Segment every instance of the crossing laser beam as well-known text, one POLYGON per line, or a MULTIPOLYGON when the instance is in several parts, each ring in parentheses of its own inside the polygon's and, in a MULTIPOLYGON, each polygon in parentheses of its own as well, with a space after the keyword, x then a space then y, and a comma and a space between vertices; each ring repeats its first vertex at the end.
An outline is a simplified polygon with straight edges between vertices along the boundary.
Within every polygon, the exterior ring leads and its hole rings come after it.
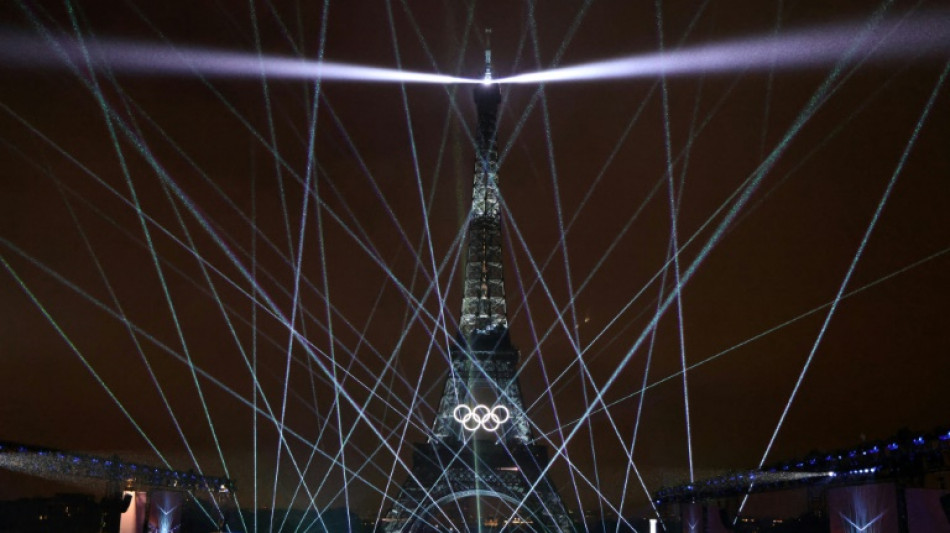
POLYGON ((871 520, 867 522, 862 526, 860 526, 850 519, 845 515, 843 513, 839 513, 842 519, 850 525, 854 530, 854 531, 863 533, 871 526, 877 522, 883 517, 885 513, 883 512, 876 516, 871 520))

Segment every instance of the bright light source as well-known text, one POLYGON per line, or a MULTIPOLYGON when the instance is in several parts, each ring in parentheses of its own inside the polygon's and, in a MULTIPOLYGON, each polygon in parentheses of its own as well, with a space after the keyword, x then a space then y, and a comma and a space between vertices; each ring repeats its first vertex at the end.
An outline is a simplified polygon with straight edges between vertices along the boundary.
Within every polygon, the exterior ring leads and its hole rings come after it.
POLYGON ((473 407, 463 404, 459 404, 453 410, 453 418, 463 426, 463 428, 470 432, 474 432, 481 428, 487 431, 492 432, 496 431, 500 426, 509 420, 510 416, 509 410, 504 405, 496 405, 490 408, 483 404, 479 404, 473 407))
POLYGON ((798 30, 779 35, 747 38, 641 54, 621 58, 516 75, 498 79, 496 83, 531 83, 639 78, 691 74, 753 70, 812 67, 833 64, 839 61, 887 60, 928 55, 942 57, 950 48, 950 14, 946 11, 933 11, 922 15, 881 22, 870 27, 863 24, 848 24, 798 30))
POLYGON ((87 38, 82 41, 64 37, 47 40, 29 34, 10 32, 0 32, 0 64, 11 66, 73 68, 86 68, 138 75, 185 75, 213 77, 293 79, 311 79, 343 81, 448 84, 457 83, 477 83, 481 80, 431 73, 413 72, 396 69, 311 60, 300 58, 273 56, 227 51, 151 44, 122 40, 96 39, 87 38))

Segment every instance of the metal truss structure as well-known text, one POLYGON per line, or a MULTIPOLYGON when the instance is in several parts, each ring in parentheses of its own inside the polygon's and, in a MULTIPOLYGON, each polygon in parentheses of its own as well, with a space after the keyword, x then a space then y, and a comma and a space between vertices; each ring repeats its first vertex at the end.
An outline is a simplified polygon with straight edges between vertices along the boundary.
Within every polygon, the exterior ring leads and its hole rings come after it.
POLYGON ((103 481, 121 490, 134 490, 159 489, 218 494, 233 492, 234 484, 230 479, 219 477, 209 477, 190 472, 178 471, 123 461, 117 456, 105 457, 69 452, 12 442, 0 441, 0 465, 12 470, 59 479, 93 479, 103 481))
MULTIPOLYGON (((468 224, 468 247, 459 335, 451 349, 451 367, 428 442, 415 444, 410 476, 402 486, 394 504, 384 519, 383 530, 388 533, 438 531, 440 526, 440 508, 467 498, 493 498, 501 501, 510 513, 503 521, 507 531, 521 530, 563 532, 572 530, 571 523, 557 491, 544 473, 549 461, 546 448, 534 444, 517 377, 519 352, 509 341, 502 259, 502 239, 497 167, 497 112, 501 96, 497 85, 487 83, 476 88, 474 96, 478 112, 475 171, 472 206, 468 224), (474 430, 464 427, 456 410, 462 408, 469 420, 475 416, 474 430), (509 416, 492 418, 495 406, 504 406, 509 416)), ((486 80, 490 80, 490 54, 486 52, 486 80)))
POLYGON ((759 470, 739 472, 682 485, 660 489, 653 495, 656 504, 684 503, 734 497, 747 494, 806 487, 823 487, 856 485, 869 483, 896 482, 910 486, 923 484, 923 477, 938 472, 950 472, 950 430, 943 428, 924 434, 913 434, 906 432, 885 440, 862 444, 856 448, 814 453, 802 458, 766 466, 759 470))

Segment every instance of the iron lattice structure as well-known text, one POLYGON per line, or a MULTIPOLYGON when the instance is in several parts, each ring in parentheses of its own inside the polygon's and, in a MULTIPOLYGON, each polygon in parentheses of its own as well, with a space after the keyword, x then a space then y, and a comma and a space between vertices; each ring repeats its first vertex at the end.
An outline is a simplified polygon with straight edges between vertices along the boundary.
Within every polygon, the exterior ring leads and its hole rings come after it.
POLYGON ((509 339, 502 260, 502 244, 497 147, 497 114, 501 96, 497 85, 487 84, 475 88, 474 97, 478 113, 475 170, 472 204, 468 225, 468 251, 458 338, 451 349, 451 367, 428 442, 414 444, 411 472, 384 521, 383 530, 388 533, 438 531, 439 508, 465 498, 495 498, 502 501, 515 514, 498 522, 508 524, 507 530, 521 530, 561 532, 574 530, 558 493, 543 473, 549 461, 546 448, 534 444, 516 373, 520 355, 509 339), (488 406, 503 405, 511 415, 492 432, 485 429, 466 430, 456 417, 455 408, 461 405, 474 406, 479 404, 488 406))

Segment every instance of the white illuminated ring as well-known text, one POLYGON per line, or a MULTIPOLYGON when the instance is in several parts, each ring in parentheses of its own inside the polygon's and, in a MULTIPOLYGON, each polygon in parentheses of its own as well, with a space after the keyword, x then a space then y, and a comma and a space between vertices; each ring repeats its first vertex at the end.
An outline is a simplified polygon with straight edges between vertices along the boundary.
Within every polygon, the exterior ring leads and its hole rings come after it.
POLYGON ((460 423, 464 429, 470 432, 474 432, 479 429, 483 429, 490 432, 496 431, 499 427, 510 419, 510 413, 506 406, 501 405, 497 405, 491 408, 483 404, 478 404, 473 408, 461 403, 453 409, 453 418, 460 423))

